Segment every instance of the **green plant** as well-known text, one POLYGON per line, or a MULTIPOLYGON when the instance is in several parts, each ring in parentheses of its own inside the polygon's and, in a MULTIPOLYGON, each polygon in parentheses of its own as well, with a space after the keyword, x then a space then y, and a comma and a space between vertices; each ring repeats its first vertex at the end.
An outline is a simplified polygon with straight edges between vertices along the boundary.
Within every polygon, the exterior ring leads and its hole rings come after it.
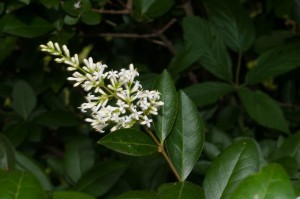
POLYGON ((96 0, 7 0, 0 3, 0 155, 0 198, 31 198, 77 199, 108 198, 126 199, 131 198, 200 198, 213 199, 236 198, 293 199, 300 195, 299 172, 300 165, 299 158, 300 128, 299 111, 300 94, 299 81, 299 0, 240 1, 236 0, 181 0, 138 0, 118 1, 96 0), (106 68, 103 85, 92 77, 89 82, 80 88, 91 70, 97 68, 106 68), (39 52, 37 46, 48 41, 53 41, 70 48, 48 44, 48 52, 58 55, 58 60, 39 52), (149 106, 138 99, 140 87, 155 96, 149 106), (122 69, 134 73, 127 84, 116 77, 122 69), (109 114, 104 123, 97 120, 99 109, 109 114), (69 80, 75 80, 76 87, 72 87, 66 78, 75 73, 69 80), (104 61, 97 64, 88 57, 104 61), (63 62, 67 67, 58 66, 56 62, 63 62), (130 107, 131 103, 138 103, 139 107, 130 107), (69 50, 79 54, 72 57, 69 50), (117 108, 101 109, 108 106, 117 108), (129 90, 118 95, 121 90, 129 90), (131 62, 136 64, 128 68, 131 62), (79 69, 80 74, 73 72, 79 69), (114 112, 117 117, 111 117, 114 112))

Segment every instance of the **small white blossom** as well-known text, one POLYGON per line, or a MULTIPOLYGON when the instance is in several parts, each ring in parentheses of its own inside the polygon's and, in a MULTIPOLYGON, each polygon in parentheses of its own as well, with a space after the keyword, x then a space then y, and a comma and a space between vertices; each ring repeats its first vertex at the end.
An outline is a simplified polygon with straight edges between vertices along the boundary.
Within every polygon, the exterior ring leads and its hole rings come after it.
MULTIPOLYGON (((84 90, 88 92, 85 98, 86 102, 82 104, 79 108, 82 112, 86 112, 90 114, 90 117, 85 119, 85 121, 90 123, 93 128, 100 132, 104 132, 104 129, 110 126, 112 132, 121 128, 130 128, 137 122, 148 127, 151 126, 152 120, 149 116, 158 114, 158 108, 164 104, 160 99, 160 93, 156 91, 143 90, 140 82, 134 79, 140 75, 131 63, 128 69, 123 68, 119 71, 112 70, 107 72, 104 71, 108 66, 100 62, 94 63, 93 58, 83 59, 84 64, 81 68, 79 59, 77 54, 71 57, 70 52, 64 44, 61 49, 57 43, 49 42, 45 45, 40 45, 41 50, 59 57, 55 59, 56 62, 68 65, 67 70, 69 71, 73 71, 72 76, 67 78, 69 80, 74 82, 74 87, 79 86, 80 85, 84 90)), ((80 1, 78 1, 74 7, 80 7, 80 1)))

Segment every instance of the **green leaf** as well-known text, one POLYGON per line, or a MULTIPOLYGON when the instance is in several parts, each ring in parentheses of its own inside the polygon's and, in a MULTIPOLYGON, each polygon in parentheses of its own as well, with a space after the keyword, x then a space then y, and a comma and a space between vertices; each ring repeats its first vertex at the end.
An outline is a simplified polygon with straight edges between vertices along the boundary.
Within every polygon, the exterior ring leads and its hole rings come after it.
POLYGON ((5 172, 1 172, 0 175, 0 198, 3 199, 46 199, 46 197, 43 189, 39 182, 32 174, 22 171, 15 170, 13 171, 5 172))
POLYGON ((79 17, 74 17, 67 15, 64 17, 64 23, 67 25, 74 25, 79 21, 79 17))
POLYGON ((115 198, 117 199, 157 199, 156 193, 155 192, 147 191, 129 191, 131 192, 127 192, 120 195, 115 198))
POLYGON ((223 38, 225 43, 233 50, 238 52, 247 50, 252 44, 255 38, 254 27, 253 23, 249 17, 247 12, 244 7, 240 3, 240 1, 236 0, 206 0, 205 4, 207 8, 209 16, 212 22, 216 25, 217 31, 221 34, 223 38))
POLYGON ((170 132, 173 126, 176 116, 178 104, 177 99, 177 94, 176 89, 174 83, 167 70, 164 70, 162 74, 158 77, 154 84, 154 89, 158 90, 161 94, 161 99, 164 103, 164 105, 160 108, 159 113, 155 118, 154 127, 157 135, 161 143, 163 143, 163 142, 170 132))
POLYGON ((282 111, 279 106, 274 100, 264 93, 259 91, 254 92, 246 88, 242 88, 238 90, 238 92, 239 96, 249 116, 259 124, 263 126, 281 131, 287 133, 289 132, 288 125, 287 121, 285 119, 282 111))
POLYGON ((15 147, 19 146, 26 138, 29 134, 32 129, 32 124, 28 122, 21 121, 19 122, 14 122, 7 124, 3 130, 3 134, 10 140, 11 144, 15 147))
POLYGON ((208 21, 199 17, 194 16, 184 17, 182 24, 184 33, 184 38, 185 44, 187 49, 189 49, 194 53, 198 55, 197 59, 198 58, 200 58, 204 52, 205 52, 209 45, 212 40, 212 36, 211 27, 208 21))
POLYGON ((13 52, 17 39, 16 37, 11 37, 7 36, 3 38, 0 38, 0 63, 5 60, 5 58, 9 56, 13 52))
POLYGON ((176 73, 178 73, 188 68, 189 66, 200 58, 208 48, 212 40, 211 26, 208 21, 203 19, 199 17, 192 16, 190 17, 185 17, 182 24, 184 33, 184 38, 185 44, 184 48, 179 51, 172 60, 170 64, 170 69, 176 73))
POLYGON ((212 163, 207 172, 203 183, 206 199, 232 199, 231 194, 241 181, 251 174, 257 172, 259 168, 259 155, 258 150, 255 143, 250 139, 243 139, 234 143, 229 147, 224 150, 212 163))
POLYGON ((18 0, 21 2, 28 5, 29 3, 30 5, 30 1, 32 0, 18 0))
POLYGON ((53 199, 96 199, 95 197, 84 193, 72 191, 55 191, 53 195, 53 199))
POLYGON ((42 18, 38 17, 34 17, 28 24, 26 24, 20 20, 13 16, 8 15, 5 19, 5 24, 3 28, 3 32, 13 35, 22 37, 27 38, 33 38, 41 36, 49 32, 54 28, 52 24, 42 18))
POLYGON ((222 97, 226 94, 232 92, 233 90, 232 86, 228 84, 219 82, 206 82, 202 83, 194 84, 190 86, 185 88, 184 91, 193 101, 196 105, 201 107, 202 106, 209 105, 215 103, 222 97))
POLYGON ((34 119, 35 122, 41 125, 52 127, 63 127, 76 126, 80 124, 80 123, 75 116, 71 112, 61 111, 47 111, 36 116, 34 119))
MULTIPOLYGON (((296 133, 296 134, 291 135, 283 141, 279 148, 276 149, 275 152, 273 150, 272 157, 271 157, 274 161, 274 159, 278 159, 286 156, 290 156, 296 158, 297 152, 299 151, 300 147, 300 133, 296 133)), ((298 160, 299 166, 300 164, 300 160, 298 160)))
POLYGON ((4 2, 0 2, 0 16, 2 14, 5 8, 5 3, 4 2))
POLYGON ((40 1, 46 8, 50 9, 51 8, 59 5, 59 0, 40 0, 40 1))
POLYGON ((0 133, 0 168, 6 171, 9 170, 10 170, 15 167, 16 162, 14 149, 9 141, 4 135, 0 133))
POLYGON ((182 181, 184 182, 178 182, 174 183, 164 184, 158 188, 158 199, 204 199, 204 194, 203 189, 199 186, 190 182, 186 181, 182 181))
POLYGON ((16 168, 18 168, 18 169, 31 172, 39 181, 43 187, 44 189, 49 191, 52 190, 52 186, 48 177, 39 165, 32 159, 17 151, 15 152, 17 163, 16 168))
POLYGON ((300 66, 300 50, 298 46, 294 45, 287 45, 285 46, 281 46, 270 50, 264 53, 258 58, 256 62, 256 66, 247 73, 246 78, 246 83, 249 84, 254 84, 266 80, 271 77, 275 77, 282 74, 287 72, 300 66))
POLYGON ((167 12, 172 6, 174 3, 174 1, 172 0, 166 0, 162 1, 158 0, 134 0, 133 2, 135 9, 136 14, 143 17, 150 18, 156 18, 161 16, 167 12))
POLYGON ((95 153, 92 141, 89 138, 81 136, 80 137, 76 137, 71 140, 66 146, 66 149, 64 161, 64 167, 67 175, 73 182, 77 182, 82 175, 86 172, 94 165, 95 159, 95 153))
POLYGON ((27 119, 29 115, 35 107, 36 105, 36 96, 31 86, 24 81, 20 80, 15 84, 12 95, 13 99, 12 105, 15 111, 22 116, 25 120, 27 119))
POLYGON ((153 153, 157 152, 158 148, 150 138, 144 133, 140 131, 133 129, 121 129, 114 132, 112 132, 108 134, 98 141, 99 144, 106 146, 106 147, 118 152, 128 155, 137 156, 142 156, 149 155, 153 153))
POLYGON ((231 59, 224 43, 222 39, 219 35, 215 29, 214 30, 214 38, 210 43, 205 52, 200 58, 200 62, 204 68, 210 72, 217 77, 230 82, 232 79, 232 64, 231 59))
POLYGON ((88 11, 89 12, 85 12, 81 17, 81 19, 85 24, 90 25, 96 25, 100 23, 101 21, 101 17, 99 13, 88 11))
POLYGON ((261 169, 261 170, 258 174, 250 176, 243 181, 233 193, 231 199, 247 199, 251 198, 268 199, 289 199, 296 198, 295 192, 287 174, 284 169, 280 165, 276 164, 271 164, 261 169))
POLYGON ((114 185, 119 179, 122 174, 124 173, 126 166, 124 163, 116 162, 102 162, 91 169, 78 181, 74 188, 77 191, 79 191, 87 193, 98 197, 104 194, 111 189, 114 185))
POLYGON ((180 91, 178 97, 178 110, 176 119, 172 130, 166 140, 166 144, 167 150, 171 160, 175 167, 181 179, 181 180, 185 180, 190 173, 197 161, 201 153, 203 147, 204 141, 204 125, 199 113, 196 107, 193 103, 183 91, 180 91))

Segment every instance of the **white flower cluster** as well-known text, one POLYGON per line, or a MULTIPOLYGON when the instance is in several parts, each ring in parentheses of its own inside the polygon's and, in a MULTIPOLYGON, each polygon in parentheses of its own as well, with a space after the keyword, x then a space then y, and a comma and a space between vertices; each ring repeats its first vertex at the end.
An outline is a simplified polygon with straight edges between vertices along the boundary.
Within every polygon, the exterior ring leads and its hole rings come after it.
POLYGON ((140 82, 135 80, 135 79, 139 74, 132 64, 129 65, 129 69, 122 69, 119 71, 112 70, 105 73, 106 65, 99 62, 95 63, 91 57, 83 60, 84 65, 81 68, 78 56, 76 53, 72 58, 68 49, 64 44, 61 48, 57 43, 49 42, 45 45, 40 45, 41 50, 43 51, 59 57, 55 59, 56 62, 68 65, 67 70, 73 72, 72 76, 67 79, 74 82, 74 87, 81 85, 83 89, 87 92, 86 100, 87 102, 82 104, 79 108, 84 112, 90 111, 92 117, 85 120, 90 122, 93 128, 100 132, 104 132, 104 127, 111 126, 111 132, 121 128, 131 128, 136 122, 149 127, 152 121, 149 117, 149 115, 157 115, 158 108, 163 105, 163 101, 159 101, 160 97, 160 93, 156 91, 143 90, 140 82))

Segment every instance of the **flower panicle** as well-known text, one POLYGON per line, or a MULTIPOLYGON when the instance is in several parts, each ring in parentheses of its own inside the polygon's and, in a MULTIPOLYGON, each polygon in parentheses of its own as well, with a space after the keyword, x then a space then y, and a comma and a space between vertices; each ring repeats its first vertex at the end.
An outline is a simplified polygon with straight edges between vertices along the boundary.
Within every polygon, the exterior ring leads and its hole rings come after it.
POLYGON ((54 60, 58 63, 63 63, 67 65, 67 70, 72 72, 72 76, 66 78, 74 83, 74 87, 81 86, 87 93, 86 97, 86 102, 82 104, 79 108, 82 112, 90 112, 90 117, 86 118, 85 121, 90 123, 93 128, 100 132, 104 132, 104 128, 111 126, 111 132, 123 128, 130 128, 136 123, 137 123, 150 127, 152 122, 150 115, 157 115, 159 107, 164 104, 160 99, 160 92, 153 90, 143 90, 140 82, 134 79, 140 75, 132 63, 129 66, 127 70, 123 68, 119 71, 112 70, 107 72, 105 71, 108 67, 108 66, 99 62, 95 63, 91 57, 83 60, 83 66, 80 66, 80 62, 77 53, 73 57, 65 44, 61 48, 58 43, 54 43, 50 41, 45 45, 40 45, 41 51, 46 52, 57 57, 54 60))

